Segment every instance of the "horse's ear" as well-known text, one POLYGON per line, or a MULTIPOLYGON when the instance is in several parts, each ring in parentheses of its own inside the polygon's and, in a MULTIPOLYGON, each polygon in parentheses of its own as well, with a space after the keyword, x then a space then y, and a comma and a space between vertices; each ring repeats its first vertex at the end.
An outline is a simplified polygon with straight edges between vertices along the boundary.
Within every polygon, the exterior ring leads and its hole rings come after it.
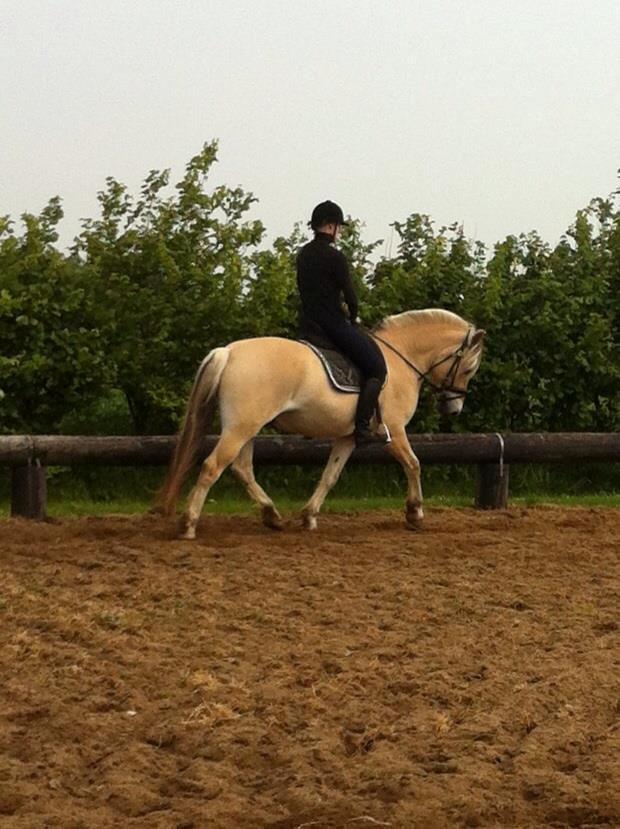
POLYGON ((486 333, 485 329, 477 329, 474 334, 470 343, 470 347, 474 347, 478 345, 481 345, 483 340, 486 333))

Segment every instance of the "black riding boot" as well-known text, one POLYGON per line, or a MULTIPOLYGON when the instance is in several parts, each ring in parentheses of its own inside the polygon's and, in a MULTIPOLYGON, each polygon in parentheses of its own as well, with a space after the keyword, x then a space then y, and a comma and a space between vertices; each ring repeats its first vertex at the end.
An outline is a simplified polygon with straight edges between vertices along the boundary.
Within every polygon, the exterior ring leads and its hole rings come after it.
POLYGON ((354 435, 357 446, 380 443, 384 445, 387 441, 387 436, 373 432, 370 427, 370 422, 375 412, 379 395, 382 387, 382 382, 376 378, 371 378, 364 382, 360 392, 356 414, 354 435))

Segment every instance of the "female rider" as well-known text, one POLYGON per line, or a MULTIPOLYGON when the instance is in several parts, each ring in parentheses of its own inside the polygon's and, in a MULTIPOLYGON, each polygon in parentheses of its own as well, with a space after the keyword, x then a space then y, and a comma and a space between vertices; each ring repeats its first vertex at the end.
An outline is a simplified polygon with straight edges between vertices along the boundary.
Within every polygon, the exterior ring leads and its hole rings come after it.
POLYGON ((357 446, 373 443, 384 443, 387 438, 372 431, 370 425, 386 375, 385 361, 377 345, 356 327, 358 308, 356 293, 350 278, 346 259, 342 252, 332 246, 345 222, 341 208, 332 201, 324 201, 314 208, 310 223, 315 238, 300 249, 297 259, 297 282, 301 299, 301 332, 304 337, 310 339, 317 334, 327 338, 358 367, 362 375, 362 383, 356 412, 354 437, 357 446), (340 302, 343 294, 349 313, 347 317, 340 302))

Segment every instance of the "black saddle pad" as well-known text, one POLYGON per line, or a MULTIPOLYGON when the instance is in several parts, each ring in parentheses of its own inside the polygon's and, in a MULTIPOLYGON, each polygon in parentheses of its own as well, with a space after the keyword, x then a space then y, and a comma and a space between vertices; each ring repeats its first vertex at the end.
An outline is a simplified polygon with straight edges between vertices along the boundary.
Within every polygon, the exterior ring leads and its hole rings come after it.
POLYGON ((337 350, 312 343, 306 340, 299 340, 305 345, 309 347, 318 357, 321 361, 328 377, 332 385, 336 390, 347 393, 359 393, 361 374, 358 368, 346 357, 337 350))

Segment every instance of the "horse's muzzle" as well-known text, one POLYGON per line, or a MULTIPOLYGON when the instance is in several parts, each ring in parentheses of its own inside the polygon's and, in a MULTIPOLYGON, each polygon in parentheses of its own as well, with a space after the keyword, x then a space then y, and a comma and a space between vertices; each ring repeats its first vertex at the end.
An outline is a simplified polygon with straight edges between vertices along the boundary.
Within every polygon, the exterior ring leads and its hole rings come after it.
POLYGON ((438 411, 441 416, 452 415, 457 415, 461 413, 464 403, 464 399, 460 397, 458 398, 445 398, 440 396, 437 403, 438 411))

